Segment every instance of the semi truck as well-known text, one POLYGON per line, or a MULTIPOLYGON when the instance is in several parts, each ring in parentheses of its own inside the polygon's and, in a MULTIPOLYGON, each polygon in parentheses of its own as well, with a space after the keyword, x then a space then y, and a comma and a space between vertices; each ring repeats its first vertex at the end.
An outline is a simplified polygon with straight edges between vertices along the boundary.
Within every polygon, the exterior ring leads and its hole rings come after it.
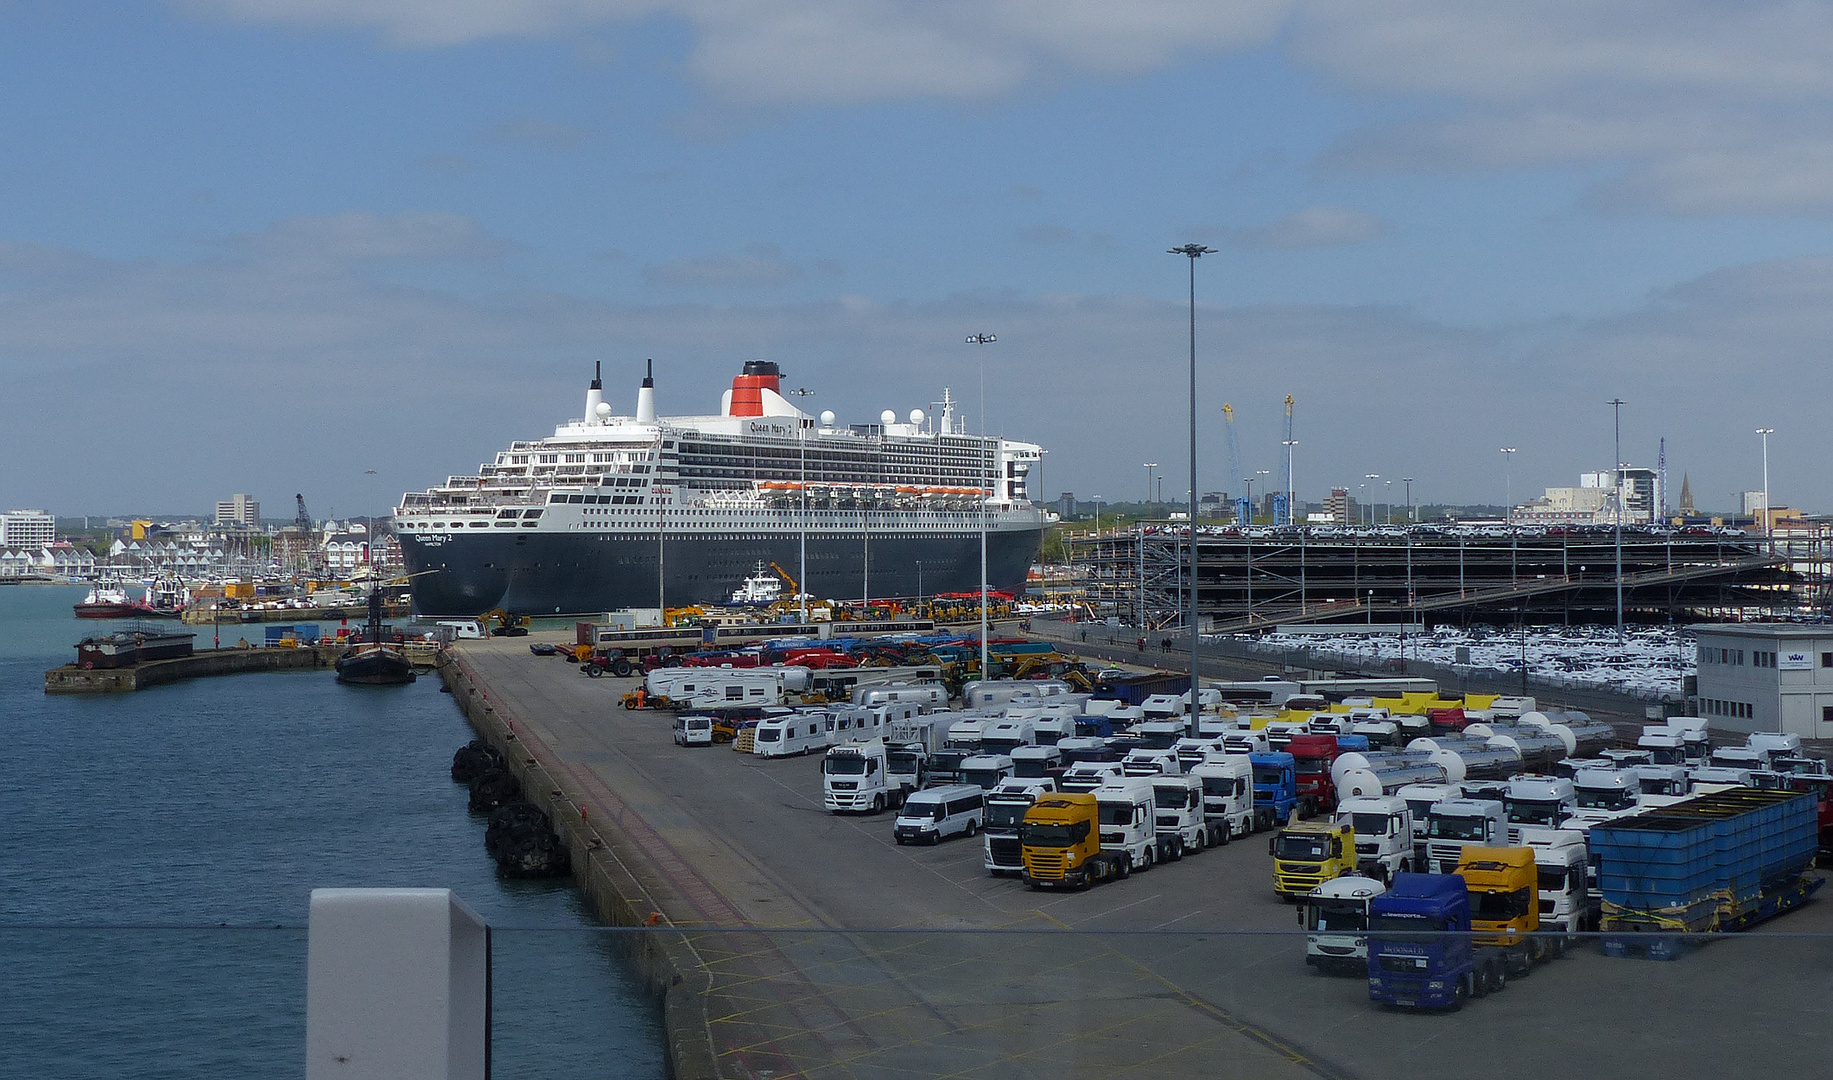
POLYGON ((1818 848, 1818 807, 1812 794, 1733 787, 1591 826, 1588 837, 1597 870, 1604 947, 1607 955, 1672 959, 1678 956, 1688 935, 1740 930, 1801 905, 1825 880, 1810 873, 1818 848))
POLYGON ((1383 882, 1390 881, 1398 873, 1409 872, 1413 869, 1414 847, 1411 811, 1407 801, 1395 795, 1345 797, 1338 804, 1335 821, 1352 828, 1354 836, 1355 866, 1360 875, 1383 882))
POLYGON ((1331 767, 1343 751, 1336 734, 1312 734, 1293 735, 1284 750, 1294 758, 1296 787, 1301 817, 1310 817, 1322 812, 1328 813, 1334 810, 1338 797, 1332 780, 1331 767))
POLYGON ((1298 805, 1294 758, 1290 754, 1282 752, 1248 754, 1248 760, 1253 776, 1253 795, 1256 817, 1256 831, 1261 831, 1289 821, 1298 805))
POLYGON ((1257 827, 1253 796, 1253 774, 1246 755, 1226 755, 1212 758, 1195 766, 1190 773, 1202 783, 1205 819, 1212 827, 1216 843, 1225 844, 1233 839, 1246 836, 1257 827))
POLYGON ((1070 793, 1061 792, 1040 796, 1026 812, 1020 827, 1022 878, 1031 889, 1080 888, 1130 875, 1133 860, 1120 850, 1108 850, 1100 843, 1101 811, 1096 795, 1084 792, 1070 793))
POLYGON ((1158 836, 1156 821, 1156 797, 1150 778, 1121 777, 1100 786, 1092 792, 1098 804, 1100 825, 1099 839, 1102 850, 1115 852, 1127 860, 1131 869, 1149 869, 1160 859, 1167 846, 1158 836))
POLYGON ((984 807, 983 832, 985 840, 985 868, 994 875, 1023 873, 1024 867, 1020 834, 1025 815, 1038 798, 1053 791, 1048 780, 1010 778, 1003 781, 987 794, 984 807))
POLYGON ((1187 775, 1167 775, 1150 778, 1155 800, 1155 828, 1162 856, 1169 861, 1181 859, 1184 854, 1199 851, 1215 842, 1212 838, 1213 830, 1205 818, 1202 782, 1198 777, 1187 775))
POLYGON ((1448 874, 1454 871, 1467 847, 1492 847, 1507 843, 1508 833, 1503 804, 1495 800, 1457 797, 1441 800, 1431 807, 1428 818, 1426 850, 1428 869, 1435 874, 1448 874))
POLYGON ((1299 922, 1306 933, 1306 963, 1322 972, 1367 975, 1367 936, 1371 902, 1386 889, 1381 882, 1363 876, 1345 876, 1324 882, 1302 899, 1298 912, 1299 922))
POLYGON ((851 812, 877 814, 887 809, 901 806, 907 793, 915 788, 905 788, 901 779, 894 780, 891 773, 888 750, 882 738, 865 742, 844 744, 828 748, 822 764, 825 807, 834 814, 851 812))
POLYGON ((1528 828, 1523 831, 1523 840, 1533 851, 1537 871, 1540 920, 1543 931, 1565 933, 1569 944, 1572 935, 1595 929, 1598 912, 1597 899, 1589 880, 1588 849, 1584 833, 1574 829, 1550 829, 1528 828))
POLYGON ((1274 857, 1273 876, 1274 893, 1285 899, 1302 898, 1324 882, 1355 873, 1356 869, 1355 832, 1350 825, 1338 822, 1295 822, 1279 829, 1269 841, 1269 853, 1274 857))
POLYGON ((1414 1009, 1460 1009, 1467 999, 1505 990, 1510 973, 1524 973, 1548 953, 1548 943, 1536 936, 1539 927, 1533 854, 1525 848, 1473 848, 1466 851, 1458 874, 1399 874, 1389 890, 1371 899, 1367 951, 1370 1000, 1387 1006, 1414 1009))

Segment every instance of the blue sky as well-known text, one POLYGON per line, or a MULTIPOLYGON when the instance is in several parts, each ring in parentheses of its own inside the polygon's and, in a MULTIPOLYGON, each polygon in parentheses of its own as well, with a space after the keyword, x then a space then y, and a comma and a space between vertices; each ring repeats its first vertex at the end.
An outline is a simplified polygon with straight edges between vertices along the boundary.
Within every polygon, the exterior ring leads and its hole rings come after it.
POLYGON ((707 411, 743 359, 768 356, 847 419, 927 405, 949 384, 974 413, 984 359, 991 427, 1049 446, 1044 487, 1123 499, 1144 491, 1144 460, 1164 461, 1184 492, 1185 265, 1163 249, 1196 239, 1221 249, 1198 264, 1202 489, 1229 488, 1219 406, 1234 403, 1246 470, 1278 469, 1280 399, 1297 396, 1299 494, 1408 474, 1424 500, 1500 501, 1507 444, 1518 497, 1609 463, 1609 397, 1624 397, 1624 458, 1652 465, 1659 436, 1706 507, 1760 482, 1756 426, 1770 426, 1775 500, 1818 510, 1833 505, 1824 410, 1833 277, 1833 18, 1824 5, 1633 0, 1481 2, 941 0, 181 0, 115 3, 15 1, 0 13, 0 502, 71 513, 198 510, 236 490, 279 510, 301 490, 319 511, 352 512, 471 467, 510 439, 536 436, 577 411, 591 360, 604 359, 614 401, 656 357, 663 411, 707 411), (973 331, 1000 335, 982 354, 960 344, 973 331))

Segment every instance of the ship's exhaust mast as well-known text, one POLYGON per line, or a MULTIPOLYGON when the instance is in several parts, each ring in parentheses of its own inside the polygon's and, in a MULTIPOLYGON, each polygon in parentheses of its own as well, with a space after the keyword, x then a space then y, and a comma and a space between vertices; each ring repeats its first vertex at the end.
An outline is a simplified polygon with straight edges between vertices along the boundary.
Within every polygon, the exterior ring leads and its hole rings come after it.
POLYGON ((637 423, 649 424, 656 422, 656 411, 653 375, 653 359, 647 359, 646 364, 646 373, 639 389, 635 419, 637 423))
POLYGON ((595 372, 587 393, 584 420, 586 424, 602 423, 608 410, 603 407, 602 361, 595 361, 595 372))

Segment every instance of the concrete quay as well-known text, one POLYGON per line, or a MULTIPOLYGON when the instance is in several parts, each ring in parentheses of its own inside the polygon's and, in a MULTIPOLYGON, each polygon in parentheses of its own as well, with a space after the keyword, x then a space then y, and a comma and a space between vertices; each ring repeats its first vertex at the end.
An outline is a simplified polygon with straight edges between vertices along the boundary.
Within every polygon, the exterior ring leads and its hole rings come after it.
POLYGON ((191 656, 144 662, 125 667, 86 669, 71 663, 45 672, 45 693, 52 694, 126 693, 192 678, 245 673, 330 667, 334 663, 340 647, 232 648, 195 651, 191 656))
POLYGON ((1824 972, 1833 969, 1833 906, 1822 902, 1669 964, 1608 959, 1590 945, 1456 1016, 1416 1016, 1373 1009, 1361 981, 1309 975, 1291 906, 1274 898, 1265 843, 1249 839, 1080 893, 1037 893, 983 871, 978 840, 900 848, 891 839, 891 817, 835 817, 822 809, 818 758, 765 760, 726 749, 675 747, 667 713, 623 711, 617 700, 634 680, 584 679, 572 665, 528 653, 527 639, 464 640, 449 650, 440 671, 480 734, 505 752, 530 798, 547 808, 572 851, 576 875, 601 918, 614 925, 655 927, 629 936, 630 955, 660 995, 676 1077, 1275 1077, 1462 1078, 1506 1048, 1535 1077, 1689 1077, 1763 1069, 1816 1073, 1833 1050, 1824 972))

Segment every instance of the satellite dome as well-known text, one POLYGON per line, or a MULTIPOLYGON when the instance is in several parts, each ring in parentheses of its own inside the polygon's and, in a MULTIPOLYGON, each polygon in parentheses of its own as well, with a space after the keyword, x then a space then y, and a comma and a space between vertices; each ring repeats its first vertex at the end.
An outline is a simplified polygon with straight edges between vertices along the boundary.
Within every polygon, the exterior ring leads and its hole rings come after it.
POLYGON ((920 425, 924 422, 925 414, 923 410, 919 408, 911 410, 909 417, 909 422, 913 425, 920 425))
POLYGON ((608 402, 600 401, 596 406, 594 411, 597 417, 601 418, 606 418, 610 416, 612 412, 612 407, 608 402))
POLYGON ((821 426, 826 427, 833 427, 836 421, 836 414, 831 410, 826 410, 821 413, 819 418, 821 426))
POLYGON ((896 423, 896 413, 892 410, 888 409, 881 412, 881 424, 888 426, 896 423))

